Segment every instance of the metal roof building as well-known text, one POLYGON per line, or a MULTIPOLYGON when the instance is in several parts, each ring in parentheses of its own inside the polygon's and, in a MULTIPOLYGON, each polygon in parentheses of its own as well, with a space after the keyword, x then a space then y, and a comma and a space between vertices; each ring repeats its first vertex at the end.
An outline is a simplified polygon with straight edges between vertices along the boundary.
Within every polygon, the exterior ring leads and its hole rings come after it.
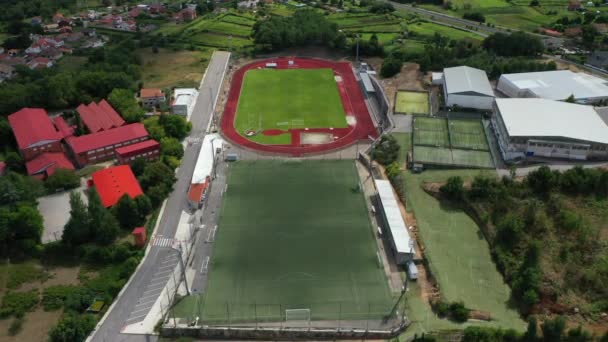
POLYGON ((537 156, 554 158, 583 160, 588 159, 603 159, 608 157, 608 127, 593 107, 565 102, 534 98, 514 98, 510 99, 496 99, 495 106, 495 114, 491 121, 498 140, 500 149, 505 159, 513 159, 526 156, 537 156))
POLYGON ((195 166, 192 177, 190 187, 188 191, 188 201, 192 207, 199 207, 203 200, 206 191, 212 180, 212 175, 215 162, 215 158, 217 153, 217 149, 221 149, 223 145, 223 141, 219 135, 220 134, 207 134, 204 138, 195 166))
POLYGON ((92 185, 94 185, 100 197, 102 203, 106 208, 114 205, 119 201, 122 196, 126 194, 133 199, 143 194, 142 190, 129 165, 122 165, 108 168, 97 171, 92 174, 92 185))
POLYGON ((376 178, 375 183, 379 200, 382 207, 381 210, 385 225, 389 232, 391 243, 398 264, 404 264, 408 262, 414 252, 414 242, 410 237, 406 224, 403 218, 396 198, 394 194, 392 186, 388 180, 377 180, 376 178))
POLYGON ((499 80, 497 85, 497 89, 509 97, 533 97, 554 100, 564 100, 573 95, 576 102, 585 104, 590 103, 594 103, 604 99, 608 99, 608 81, 585 73, 576 73, 569 70, 558 70, 552 71, 506 74, 502 75, 499 80))
POLYGON ((445 68, 443 72, 443 87, 446 106, 451 107, 457 107, 470 108, 482 110, 491 110, 494 97, 494 93, 485 71, 465 66, 458 66, 460 67, 445 68))

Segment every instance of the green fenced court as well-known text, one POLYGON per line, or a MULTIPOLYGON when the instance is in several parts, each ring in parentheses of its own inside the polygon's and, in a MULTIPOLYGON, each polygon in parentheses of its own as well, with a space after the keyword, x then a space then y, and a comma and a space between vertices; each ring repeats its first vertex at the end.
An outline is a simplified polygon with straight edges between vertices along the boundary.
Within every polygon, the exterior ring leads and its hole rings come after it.
POLYGON ((460 148, 476 150, 488 151, 489 149, 484 129, 481 120, 452 120, 449 121, 451 146, 455 148, 460 148))
POLYGON ((205 324, 214 324, 260 321, 284 321, 286 313, 309 312, 311 320, 340 319, 379 319, 390 312, 393 304, 384 273, 378 264, 377 250, 365 200, 359 189, 359 179, 353 161, 241 161, 230 165, 226 191, 223 200, 209 270, 208 286, 204 297, 190 296, 176 306, 176 314, 185 317, 200 316, 205 324))
POLYGON ((428 115, 430 113, 429 106, 429 102, 428 93, 424 92, 410 91, 398 91, 396 96, 395 107, 395 113, 416 114, 424 114, 428 115))
MULTIPOLYGON (((271 129, 287 130, 291 128, 344 128, 348 127, 344 110, 333 71, 329 69, 252 69, 245 73, 236 113, 235 126, 237 132, 246 137, 248 131, 258 132, 271 129)), ((255 141, 264 144, 267 136, 257 133, 255 141)))
POLYGON ((414 162, 423 164, 456 167, 494 168, 494 164, 487 140, 484 128, 481 120, 433 118, 415 115, 413 125, 414 134, 413 143, 413 158, 414 162))
POLYGON ((425 117, 416 117, 414 119, 414 136, 413 141, 414 145, 420 145, 438 147, 450 147, 447 122, 445 119, 425 117))

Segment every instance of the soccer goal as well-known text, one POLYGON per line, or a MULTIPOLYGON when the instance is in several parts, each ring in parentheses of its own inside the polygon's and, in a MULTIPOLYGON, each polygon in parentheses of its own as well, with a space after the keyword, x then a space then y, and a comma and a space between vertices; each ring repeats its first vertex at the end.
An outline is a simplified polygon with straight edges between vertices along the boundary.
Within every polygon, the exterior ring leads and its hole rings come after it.
POLYGON ((285 320, 286 322, 293 321, 310 321, 310 309, 286 309, 285 312, 285 320))

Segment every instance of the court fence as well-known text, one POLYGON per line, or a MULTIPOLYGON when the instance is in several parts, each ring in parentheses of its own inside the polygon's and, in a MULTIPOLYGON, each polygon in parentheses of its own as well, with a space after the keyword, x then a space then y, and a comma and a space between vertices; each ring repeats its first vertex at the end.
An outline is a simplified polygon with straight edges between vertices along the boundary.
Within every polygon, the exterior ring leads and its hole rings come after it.
POLYGON ((369 303, 333 302, 305 304, 298 305, 290 304, 261 304, 205 303, 202 295, 184 308, 169 311, 160 331, 162 336, 171 337, 187 336, 197 338, 236 339, 349 339, 368 338, 387 339, 398 335, 405 330, 410 323, 405 314, 405 299, 403 294, 391 303, 369 303), (206 312, 205 307, 210 308, 206 312))

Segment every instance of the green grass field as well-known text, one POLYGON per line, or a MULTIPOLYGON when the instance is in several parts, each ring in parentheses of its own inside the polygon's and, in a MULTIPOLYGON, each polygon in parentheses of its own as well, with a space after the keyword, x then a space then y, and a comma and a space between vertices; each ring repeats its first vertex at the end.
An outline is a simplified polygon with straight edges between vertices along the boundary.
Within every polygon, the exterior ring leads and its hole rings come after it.
POLYGON ((429 114, 429 101, 427 92, 403 91, 398 91, 397 94, 395 104, 395 113, 418 114, 429 114))
MULTIPOLYGON (((343 128, 348 127, 344 111, 332 69, 289 69, 285 70, 263 69, 255 69, 247 71, 244 78, 236 114, 235 125, 236 130, 245 137, 248 130, 261 131, 268 129, 311 128, 343 128)), ((253 140, 259 143, 273 144, 277 136, 269 137, 258 133, 253 140)), ((278 137, 288 135, 283 134, 278 137)))
MULTIPOLYGON (((510 288, 505 284, 492 259, 488 245, 477 225, 466 213, 459 209, 440 202, 423 190, 421 186, 425 182, 444 182, 451 176, 459 176, 466 180, 471 180, 475 175, 482 174, 493 175, 494 171, 454 170, 427 170, 420 174, 414 174, 404 170, 404 186, 408 210, 414 212, 422 241, 425 247, 425 254, 429 261, 430 267, 439 284, 442 296, 449 301, 462 300, 468 308, 491 312, 492 322, 475 322, 475 325, 488 325, 523 330, 525 325, 516 310, 509 307, 510 288)), ((416 322, 417 332, 456 327, 444 321, 440 321, 430 312, 426 311, 420 302, 408 299, 408 306, 416 305, 408 310, 414 315, 410 318, 416 322)))
POLYGON ((383 270, 377 264, 376 247, 366 205, 362 193, 352 190, 358 187, 359 179, 353 161, 268 161, 240 162, 232 164, 229 171, 227 191, 224 195, 211 262, 208 287, 204 301, 198 305, 186 302, 178 310, 185 314, 194 307, 201 307, 204 322, 225 322, 228 303, 231 322, 250 321, 256 318, 267 321, 282 320, 286 308, 310 308, 312 319, 338 319, 340 302, 343 319, 365 319, 371 302, 373 317, 378 318, 391 310, 392 302, 383 270))
POLYGON ((459 40, 462 39, 470 39, 476 41, 481 41, 484 37, 472 32, 457 29, 433 23, 425 22, 420 22, 408 25, 408 29, 409 31, 421 36, 432 37, 436 32, 451 39, 459 40))

